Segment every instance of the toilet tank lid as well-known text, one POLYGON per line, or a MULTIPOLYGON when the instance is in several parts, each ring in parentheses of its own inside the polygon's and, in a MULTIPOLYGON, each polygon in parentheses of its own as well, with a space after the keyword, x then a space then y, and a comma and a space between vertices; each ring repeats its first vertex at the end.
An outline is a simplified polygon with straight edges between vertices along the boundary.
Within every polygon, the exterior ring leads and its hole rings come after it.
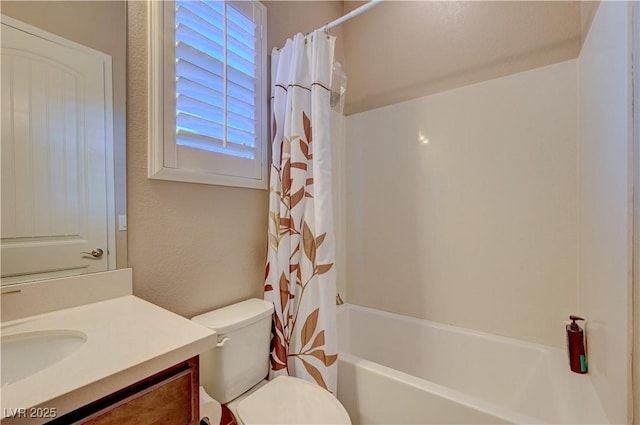
POLYGON ((273 304, 264 300, 253 298, 199 315, 193 317, 191 320, 215 331, 219 334, 226 334, 260 320, 271 315, 273 311, 273 304))

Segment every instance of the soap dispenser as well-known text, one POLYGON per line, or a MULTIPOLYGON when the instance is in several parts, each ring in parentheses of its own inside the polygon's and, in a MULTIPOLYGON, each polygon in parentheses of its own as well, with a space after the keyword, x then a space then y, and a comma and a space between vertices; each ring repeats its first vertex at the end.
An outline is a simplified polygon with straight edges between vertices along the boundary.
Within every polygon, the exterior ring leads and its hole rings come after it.
POLYGON ((566 325, 568 351, 570 367, 572 371, 581 374, 587 373, 587 366, 584 331, 576 322, 578 320, 584 320, 583 318, 572 315, 569 317, 572 322, 573 323, 566 325))

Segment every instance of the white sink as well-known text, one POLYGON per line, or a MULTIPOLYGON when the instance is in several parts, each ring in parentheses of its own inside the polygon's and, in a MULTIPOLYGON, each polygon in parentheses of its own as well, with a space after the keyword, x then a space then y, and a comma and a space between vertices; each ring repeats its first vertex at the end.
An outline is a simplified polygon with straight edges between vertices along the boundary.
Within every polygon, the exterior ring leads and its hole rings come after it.
POLYGON ((85 344, 87 337, 84 333, 72 330, 47 330, 41 331, 27 332, 2 336, 0 344, 1 368, 0 367, 1 388, 34 374, 57 363, 73 353, 85 344))

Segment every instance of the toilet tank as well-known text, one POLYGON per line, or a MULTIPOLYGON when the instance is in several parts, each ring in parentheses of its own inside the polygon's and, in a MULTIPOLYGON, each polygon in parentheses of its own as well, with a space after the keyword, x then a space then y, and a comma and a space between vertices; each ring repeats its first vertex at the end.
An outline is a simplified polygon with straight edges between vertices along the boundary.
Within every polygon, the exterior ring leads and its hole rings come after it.
POLYGON ((217 347, 200 354, 200 383, 210 395, 220 403, 227 403, 248 390, 265 378, 268 374, 271 331, 271 324, 273 305, 266 301, 259 299, 250 299, 232 305, 193 317, 193 321, 216 331, 218 342, 217 347))

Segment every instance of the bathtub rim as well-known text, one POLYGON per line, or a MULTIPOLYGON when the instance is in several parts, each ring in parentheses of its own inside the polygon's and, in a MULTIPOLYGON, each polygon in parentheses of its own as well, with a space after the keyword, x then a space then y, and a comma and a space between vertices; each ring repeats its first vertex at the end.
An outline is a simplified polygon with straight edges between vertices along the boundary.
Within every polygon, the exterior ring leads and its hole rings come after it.
POLYGON ((459 334, 473 336, 508 344, 515 345, 542 353, 562 353, 566 351, 561 348, 545 345, 533 342, 491 333, 444 323, 435 321, 397 313, 380 309, 349 303, 336 306, 338 315, 342 310, 360 310, 366 312, 370 312, 392 318, 411 322, 415 324, 426 324, 436 329, 443 330, 459 334))

